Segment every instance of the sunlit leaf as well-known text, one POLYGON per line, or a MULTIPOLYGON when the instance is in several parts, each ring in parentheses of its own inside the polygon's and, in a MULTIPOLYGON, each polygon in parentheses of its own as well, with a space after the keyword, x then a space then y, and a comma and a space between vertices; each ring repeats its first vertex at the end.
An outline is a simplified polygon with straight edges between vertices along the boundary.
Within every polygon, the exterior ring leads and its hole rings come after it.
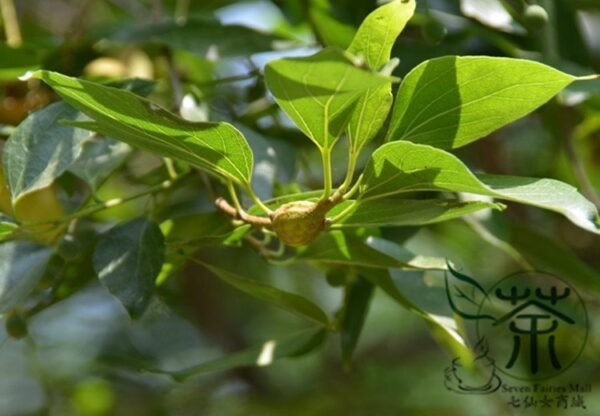
POLYGON ((463 57, 449 56, 425 61, 410 72, 404 79, 398 91, 387 136, 387 140, 408 140, 444 148, 456 148, 481 138, 535 110, 576 79, 572 76, 537 62, 517 59, 488 57, 463 57))
MULTIPOLYGON (((415 0, 406 1, 394 0, 378 8, 367 16, 359 28, 347 51, 354 55, 358 55, 365 59, 366 65, 373 70, 378 70, 390 60, 392 48, 396 40, 415 11, 415 0)), ((390 81, 383 85, 369 89, 363 93, 357 103, 347 128, 347 133, 351 144, 357 152, 379 131, 387 117, 393 101, 390 81)))
POLYGON ((271 62, 265 67, 265 82, 280 106, 304 133, 320 148, 330 149, 338 138, 350 117, 356 101, 365 90, 390 82, 390 77, 385 77, 358 67, 341 52, 335 49, 325 49, 309 57, 279 59, 271 62))
POLYGON ((194 123, 183 120, 133 93, 47 71, 36 71, 32 76, 41 79, 49 85, 67 102, 94 120, 94 122, 74 123, 70 124, 89 129, 157 154, 186 162, 217 176, 227 178, 241 184, 248 184, 252 175, 253 161, 251 150, 241 133, 228 123, 194 123))
POLYGON ((596 207, 586 199, 573 187, 557 180, 495 175, 473 174, 456 156, 431 146, 416 144, 406 141, 400 141, 386 144, 375 151, 365 170, 361 193, 361 197, 366 199, 377 198, 415 191, 439 191, 462 192, 484 195, 539 207, 560 213, 577 225, 589 231, 600 234, 600 224, 596 207))

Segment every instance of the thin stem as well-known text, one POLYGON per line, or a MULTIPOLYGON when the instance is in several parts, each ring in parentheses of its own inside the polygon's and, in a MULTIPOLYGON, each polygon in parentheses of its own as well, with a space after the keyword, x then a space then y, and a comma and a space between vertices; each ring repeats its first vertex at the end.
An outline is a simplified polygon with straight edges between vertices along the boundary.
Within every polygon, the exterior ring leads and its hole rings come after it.
POLYGON ((590 80, 596 80, 600 79, 600 74, 594 74, 590 75, 577 77, 577 80, 583 81, 590 80))
POLYGON ((228 181, 227 184, 227 188, 230 195, 232 199, 234 206, 238 212, 243 212, 244 210, 238 198, 237 193, 234 186, 232 181, 228 181))
POLYGON ((343 195, 342 198, 343 200, 347 200, 359 190, 361 183, 363 179, 363 175, 361 174, 357 180, 348 192, 343 195))
POLYGON ((262 201, 256 194, 252 188, 250 184, 244 187, 246 191, 251 198, 256 204, 259 207, 268 215, 270 215, 274 212, 269 207, 262 202, 262 201))
POLYGON ((339 221, 353 210, 359 205, 360 201, 353 201, 347 208, 343 209, 340 213, 333 217, 327 219, 327 223, 330 224, 334 224, 339 221))
POLYGON ((188 17, 190 2, 189 0, 177 0, 176 6, 175 8, 174 17, 177 23, 180 24, 185 24, 188 18, 188 17))
POLYGON ((171 180, 176 180, 178 176, 172 159, 168 158, 164 157, 166 158, 163 158, 168 175, 171 180))
POLYGON ((321 148, 322 158, 322 163, 324 179, 323 180, 324 188, 324 192, 322 198, 323 200, 327 199, 331 195, 332 189, 332 182, 331 159, 331 152, 329 148, 321 148))
POLYGON ((152 194, 168 189, 176 182, 172 180, 166 180, 161 183, 141 192, 122 198, 115 198, 96 205, 91 206, 58 219, 45 221, 34 222, 23 224, 24 227, 29 227, 48 224, 53 224, 65 222, 91 215, 104 210, 118 206, 130 201, 152 194))
POLYGON ((351 184, 356 166, 358 156, 358 152, 354 150, 354 149, 350 144, 348 154, 348 163, 346 175, 344 181, 336 191, 336 196, 344 193, 351 184))
POLYGON ((8 46, 15 48, 19 47, 22 43, 22 37, 14 3, 13 0, 0 0, 0 11, 4 23, 5 29, 6 38, 8 46))

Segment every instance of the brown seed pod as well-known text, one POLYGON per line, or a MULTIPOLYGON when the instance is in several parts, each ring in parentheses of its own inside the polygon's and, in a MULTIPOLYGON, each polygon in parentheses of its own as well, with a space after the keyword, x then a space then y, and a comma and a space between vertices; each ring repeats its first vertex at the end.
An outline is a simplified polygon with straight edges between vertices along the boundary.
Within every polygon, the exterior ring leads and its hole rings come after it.
POLYGON ((283 243, 290 246, 300 246, 309 244, 314 241, 325 227, 325 216, 327 209, 322 205, 308 201, 296 201, 280 206, 272 215, 272 229, 283 243))

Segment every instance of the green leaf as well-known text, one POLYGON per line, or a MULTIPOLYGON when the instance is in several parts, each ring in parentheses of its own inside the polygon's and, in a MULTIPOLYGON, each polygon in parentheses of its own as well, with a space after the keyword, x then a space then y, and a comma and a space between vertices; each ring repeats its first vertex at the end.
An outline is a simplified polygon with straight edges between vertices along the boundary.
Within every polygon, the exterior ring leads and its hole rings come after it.
POLYGON ((8 185, 13 199, 13 203, 26 194, 48 186, 58 177, 80 156, 82 143, 94 134, 86 130, 75 128, 58 123, 59 120, 87 120, 85 116, 64 102, 57 102, 29 115, 16 129, 5 144, 2 157, 8 185))
POLYGON ((378 269, 363 270, 361 274, 373 284, 381 289, 402 306, 426 320, 426 321, 443 342, 450 347, 455 354, 467 358, 471 353, 457 323, 451 315, 451 311, 446 311, 441 308, 443 304, 442 297, 436 297, 432 288, 425 285, 422 272, 404 272, 396 271, 393 277, 388 270, 378 269), (405 284, 399 285, 400 280, 405 284))
POLYGON ((0 244, 0 313, 3 313, 19 305, 31 292, 35 287, 42 276, 52 252, 49 248, 37 244, 26 242, 12 242, 0 244))
POLYGON ((392 226, 406 226, 423 225, 450 220, 484 209, 503 209, 502 205, 484 201, 464 201, 435 199, 427 200, 385 199, 381 200, 347 201, 329 211, 328 216, 333 217, 347 209, 347 213, 338 221, 331 225, 332 229, 347 227, 392 226))
POLYGON ((326 264, 341 265, 348 265, 377 268, 431 269, 445 268, 444 261, 436 259, 432 262, 427 258, 413 254, 406 250, 389 253, 383 252, 378 244, 378 240, 374 237, 368 237, 364 240, 354 235, 344 233, 338 229, 322 235, 310 245, 303 249, 297 254, 297 259, 315 261, 326 264))
POLYGON ((186 50, 204 58, 211 47, 215 47, 219 57, 234 57, 241 56, 245 57, 253 53, 269 51, 273 48, 271 43, 279 38, 268 34, 262 33, 246 27, 237 25, 223 25, 215 18, 211 16, 193 16, 184 23, 172 21, 168 21, 139 28, 133 25, 119 32, 114 36, 113 40, 126 43, 137 42, 146 44, 150 41, 166 45, 172 48, 186 50))
POLYGON ((93 192, 96 192, 99 186, 125 159, 129 154, 131 149, 127 144, 106 138, 96 138, 98 137, 83 142, 81 152, 78 158, 69 166, 68 171, 69 171, 83 180, 89 185, 93 192))
MULTIPOLYGON (((378 70, 390 60, 392 48, 397 38, 413 15, 415 8, 415 0, 406 1, 394 0, 376 9, 366 17, 360 27, 347 51, 354 55, 359 55, 363 57, 368 67, 374 70, 378 70)), ((348 139, 357 154, 366 143, 372 139, 381 128, 387 117, 393 101, 391 81, 382 85, 365 91, 358 101, 347 128, 348 139)))
POLYGON ((54 89, 66 101, 96 121, 88 123, 68 123, 95 131, 157 154, 186 162, 219 177, 229 179, 242 185, 248 184, 252 175, 253 159, 251 150, 242 134, 228 123, 196 123, 186 121, 130 92, 66 76, 48 71, 36 71, 30 76, 41 79, 54 89))
POLYGON ((557 212, 563 215, 575 224, 589 231, 600 234, 600 224, 596 207, 586 199, 573 187, 557 180, 495 175, 475 175, 455 156, 440 149, 425 145, 416 144, 406 141, 400 141, 383 145, 373 153, 364 173, 364 178, 361 188, 361 198, 368 199, 377 198, 415 191, 438 191, 465 192, 518 202, 557 212))
POLYGON ((325 49, 309 57, 279 59, 268 63, 265 69, 265 82, 280 106, 304 133, 321 149, 330 149, 338 138, 348 121, 356 101, 365 90, 389 82, 390 78, 357 67, 341 52, 335 49, 325 49))
POLYGON ((330 324, 326 314, 316 305, 300 295, 284 291, 257 281, 243 277, 219 267, 197 260, 201 265, 223 280, 224 282, 237 289, 262 301, 272 304, 295 314, 314 321, 327 328, 331 325, 330 324))
POLYGON ((448 56, 425 61, 410 72, 404 79, 398 91, 387 136, 387 140, 408 140, 444 148, 457 148, 483 137, 503 126, 524 116, 541 106, 573 81, 574 77, 537 62, 508 58, 448 56))
POLYGON ((362 23, 347 50, 350 53, 354 55, 361 55, 365 60, 369 68, 376 70, 387 63, 390 60, 391 52, 397 38, 413 15, 415 10, 416 5, 414 0, 393 0, 378 8, 368 15, 362 23))
POLYGON ((120 300, 133 318, 139 317, 148 305, 154 292, 156 278, 161 270, 164 257, 164 238, 158 225, 142 218, 114 227, 105 234, 96 247, 93 257, 94 269, 103 285, 116 297, 120 300))
POLYGON ((316 330, 312 329, 303 331, 280 339, 271 339, 266 341, 260 345, 249 348, 245 350, 216 359, 208 361, 192 367, 172 373, 170 373, 177 381, 182 381, 191 377, 211 372, 228 370, 240 367, 263 367, 271 365, 275 361, 284 358, 299 356, 311 351, 323 343, 326 334, 324 330, 320 329, 316 330))
POLYGON ((346 367, 350 366, 353 353, 356 347, 366 319, 374 289, 373 283, 359 276, 351 285, 346 287, 343 313, 341 323, 341 342, 342 358, 346 367))

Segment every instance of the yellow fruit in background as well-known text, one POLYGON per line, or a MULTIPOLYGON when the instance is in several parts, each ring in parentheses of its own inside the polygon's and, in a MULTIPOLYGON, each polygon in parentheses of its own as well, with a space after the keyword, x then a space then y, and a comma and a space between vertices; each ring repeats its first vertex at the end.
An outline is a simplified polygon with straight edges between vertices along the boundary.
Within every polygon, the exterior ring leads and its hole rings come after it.
MULTIPOLYGON (((14 207, 12 206, 10 193, 6 184, 4 173, 0 165, 0 211, 5 214, 14 218, 21 223, 25 224, 30 223, 46 222, 58 219, 64 216, 64 210, 57 196, 55 188, 51 186, 26 194, 17 201, 14 207)), ((27 233, 32 239, 41 243, 51 243, 57 240, 65 232, 66 224, 43 224, 32 226, 27 228, 27 233)))

